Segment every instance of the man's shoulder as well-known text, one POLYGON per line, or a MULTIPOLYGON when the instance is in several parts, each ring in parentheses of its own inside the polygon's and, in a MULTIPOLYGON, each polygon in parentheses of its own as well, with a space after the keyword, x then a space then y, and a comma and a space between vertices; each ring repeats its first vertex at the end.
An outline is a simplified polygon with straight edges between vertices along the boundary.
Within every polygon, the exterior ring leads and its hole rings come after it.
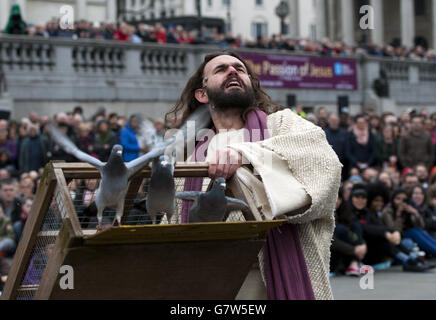
POLYGON ((283 109, 269 115, 267 119, 268 123, 268 128, 274 130, 278 130, 288 132, 293 132, 295 133, 316 130, 324 131, 322 129, 311 122, 307 120, 296 114, 289 109, 283 109))

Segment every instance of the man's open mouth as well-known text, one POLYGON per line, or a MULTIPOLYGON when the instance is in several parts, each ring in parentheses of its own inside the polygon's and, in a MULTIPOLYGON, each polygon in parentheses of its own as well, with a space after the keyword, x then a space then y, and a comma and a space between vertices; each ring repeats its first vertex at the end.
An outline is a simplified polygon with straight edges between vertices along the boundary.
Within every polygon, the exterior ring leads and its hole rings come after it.
POLYGON ((230 79, 226 82, 225 86, 226 90, 228 88, 237 87, 242 88, 242 84, 241 84, 240 80, 233 78, 231 79, 230 79))

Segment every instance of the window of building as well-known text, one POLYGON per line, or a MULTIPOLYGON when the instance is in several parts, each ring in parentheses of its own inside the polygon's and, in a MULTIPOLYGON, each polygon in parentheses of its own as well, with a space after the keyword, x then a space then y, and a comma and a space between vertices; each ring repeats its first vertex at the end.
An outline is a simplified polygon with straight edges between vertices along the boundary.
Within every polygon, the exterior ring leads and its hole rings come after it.
POLYGON ((263 0, 255 0, 255 5, 258 6, 263 6, 263 0))
POLYGON ((267 23, 257 22, 253 22, 252 25, 252 35, 254 39, 258 39, 260 37, 267 36, 268 34, 268 27, 267 23))
POLYGON ((426 12, 426 4, 425 0, 415 0, 414 3, 415 15, 418 16, 425 16, 426 12))
POLYGON ((231 0, 222 0, 222 4, 225 6, 230 6, 231 4, 231 0))
POLYGON ((136 0, 131 0, 131 7, 135 7, 136 4, 136 0))
POLYGON ((213 1, 211 0, 207 0, 207 5, 208 7, 212 7, 213 5, 213 1))
POLYGON ((174 9, 170 9, 170 16, 173 17, 175 16, 175 10, 174 9))

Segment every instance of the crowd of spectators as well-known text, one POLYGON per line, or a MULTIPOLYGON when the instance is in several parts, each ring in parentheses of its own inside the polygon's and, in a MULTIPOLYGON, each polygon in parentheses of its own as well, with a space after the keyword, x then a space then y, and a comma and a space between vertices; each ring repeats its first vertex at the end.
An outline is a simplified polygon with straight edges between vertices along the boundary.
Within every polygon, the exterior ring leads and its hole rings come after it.
MULTIPOLYGON (((424 271, 432 267, 423 257, 436 257, 436 113, 431 115, 425 110, 409 110, 398 117, 391 113, 377 114, 368 107, 364 113, 356 115, 328 113, 322 106, 315 114, 305 114, 299 106, 294 111, 325 130, 326 136, 343 165, 342 186, 339 192, 336 215, 336 226, 332 248, 332 271, 336 274, 359 275, 361 264, 370 265, 377 269, 400 263, 406 271, 424 271)), ((142 115, 121 116, 115 113, 107 114, 103 106, 91 117, 85 118, 82 107, 78 106, 71 112, 60 112, 52 117, 39 115, 33 112, 18 122, 13 120, 0 120, 0 260, 13 255, 25 224, 44 166, 51 160, 78 161, 58 146, 50 137, 49 124, 53 122, 82 150, 103 161, 107 161, 113 145, 119 143, 124 147, 124 161, 131 161, 147 150, 137 137, 142 115)), ((95 180, 80 181, 83 188, 80 197, 81 207, 88 207, 92 202, 99 181, 95 180)), ((164 120, 156 119, 153 124, 162 135, 165 129, 164 120)), ((73 200, 79 191, 77 186, 70 185, 73 200)))
POLYGON ((435 267, 423 257, 436 257, 436 113, 430 114, 424 109, 418 111, 414 109, 409 110, 398 117, 391 113, 375 114, 373 109, 367 108, 364 113, 351 117, 347 112, 340 115, 328 113, 325 108, 319 108, 315 114, 304 114, 300 107, 294 111, 324 129, 327 139, 337 154, 343 166, 342 184, 338 197, 336 216, 336 225, 332 250, 331 270, 335 274, 360 275, 362 265, 371 265, 376 269, 388 268, 393 264, 401 264, 405 271, 422 272, 435 267))
POLYGON ((77 39, 111 40, 136 43, 182 44, 205 44, 216 45, 226 48, 253 48, 312 53, 328 56, 351 56, 361 54, 391 58, 397 60, 436 61, 436 51, 430 48, 423 42, 418 42, 414 48, 403 47, 397 39, 388 44, 381 46, 371 43, 365 43, 355 46, 348 46, 340 41, 331 41, 327 38, 321 41, 314 41, 309 38, 291 38, 285 35, 276 35, 259 37, 255 40, 249 39, 243 39, 241 35, 234 36, 230 31, 226 34, 218 32, 217 28, 210 29, 203 27, 201 31, 184 29, 181 25, 164 25, 158 22, 153 25, 142 23, 135 25, 122 22, 118 25, 111 23, 81 20, 74 23, 72 30, 61 28, 58 21, 51 21, 43 25, 35 25, 31 23, 20 23, 15 27, 10 26, 4 29, 5 34, 18 34, 51 38, 55 37, 77 39))
MULTIPOLYGON (((10 260, 14 254, 28 216, 45 165, 52 160, 72 162, 79 161, 63 150, 51 139, 49 125, 54 123, 83 151, 105 162, 108 158, 113 145, 120 143, 124 149, 124 160, 129 161, 137 157, 147 149, 141 145, 141 140, 136 137, 142 117, 138 113, 127 118, 114 113, 107 114, 104 108, 99 108, 95 114, 89 119, 84 118, 82 107, 78 106, 71 112, 60 112, 52 117, 39 115, 32 111, 28 117, 22 119, 18 122, 14 120, 0 120, 0 273, 2 277, 0 283, 0 292, 10 266, 10 260)), ((98 186, 98 180, 73 180, 69 186, 71 190, 71 196, 77 205, 82 208, 90 205, 95 196, 95 192, 98 186), (78 195, 80 190, 80 200, 78 195)), ((162 132, 164 128, 163 120, 155 119, 154 124, 158 132, 162 132)))

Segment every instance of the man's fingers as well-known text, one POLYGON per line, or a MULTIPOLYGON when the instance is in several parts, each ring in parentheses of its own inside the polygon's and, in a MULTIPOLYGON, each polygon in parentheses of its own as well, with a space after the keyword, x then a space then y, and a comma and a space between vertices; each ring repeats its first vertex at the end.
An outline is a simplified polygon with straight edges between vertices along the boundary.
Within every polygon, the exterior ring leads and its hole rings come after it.
POLYGON ((218 153, 218 149, 216 153, 211 159, 209 165, 209 177, 214 178, 216 177, 217 165, 218 153))
POLYGON ((226 179, 230 178, 236 171, 242 163, 242 156, 238 152, 234 150, 229 148, 224 148, 226 149, 217 150, 215 156, 211 158, 209 165, 209 175, 211 178, 222 177, 226 179))

